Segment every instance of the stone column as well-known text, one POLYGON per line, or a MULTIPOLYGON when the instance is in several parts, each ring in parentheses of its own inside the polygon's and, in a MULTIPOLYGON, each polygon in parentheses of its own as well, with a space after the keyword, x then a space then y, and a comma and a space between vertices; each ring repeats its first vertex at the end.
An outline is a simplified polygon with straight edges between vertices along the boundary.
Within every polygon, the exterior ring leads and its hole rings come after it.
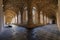
POLYGON ((48 17, 46 12, 46 24, 48 24, 48 17))
POLYGON ((33 27, 33 22, 32 11, 31 0, 26 3, 28 3, 27 7, 28 13, 28 27, 29 25, 28 29, 29 28, 33 27))
MULTIPOLYGON (((60 12, 58 12, 56 13, 57 21, 57 25, 60 32, 60 12)), ((59 8, 59 10, 60 10, 60 9, 59 8)))
POLYGON ((38 18, 38 24, 40 24, 40 10, 41 12, 40 4, 38 3, 36 4, 37 8, 38 18))
POLYGON ((33 23, 32 20, 33 22, 32 17, 32 8, 29 7, 28 10, 28 24, 30 25, 33 23))
POLYGON ((46 19, 46 13, 43 12, 43 24, 46 25, 46 21, 47 17, 46 19))
POLYGON ((21 24, 23 24, 23 7, 20 8, 21 16, 21 24))
POLYGON ((48 16, 46 22, 47 20, 47 25, 48 23, 48 16))
POLYGON ((20 15, 21 17, 20 11, 17 13, 17 24, 21 24, 21 18, 20 15))
POLYGON ((23 24, 26 24, 26 10, 24 10, 23 15, 23 24))
POLYGON ((47 24, 47 13, 45 13, 45 24, 47 24))
POLYGON ((58 12, 56 14, 57 19, 57 23, 59 31, 60 31, 60 0, 58 0, 58 12))
POLYGON ((18 23, 18 12, 17 14, 17 25, 18 23))
POLYGON ((39 23, 37 22, 39 22, 38 18, 38 14, 35 9, 35 16, 34 14, 35 18, 34 21, 35 19, 35 24, 38 25, 39 23))
POLYGON ((40 24, 40 10, 38 10, 38 24, 40 24))
POLYGON ((43 14, 43 26, 45 22, 44 21, 44 11, 43 14))
POLYGON ((2 8, 3 3, 2 5, 3 0, 0 0, 0 31, 1 29, 4 25, 4 21, 3 10, 3 6, 2 8))

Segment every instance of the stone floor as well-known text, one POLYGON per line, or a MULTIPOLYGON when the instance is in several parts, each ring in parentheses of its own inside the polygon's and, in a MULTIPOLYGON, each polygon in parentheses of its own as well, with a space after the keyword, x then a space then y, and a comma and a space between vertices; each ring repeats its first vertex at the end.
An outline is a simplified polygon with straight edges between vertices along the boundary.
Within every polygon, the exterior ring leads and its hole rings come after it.
POLYGON ((19 27, 15 25, 12 25, 12 27, 3 27, 0 32, 0 40, 60 40, 60 31, 59 33, 58 28, 56 24, 50 24, 52 25, 47 25, 40 27, 35 28, 28 30, 28 29, 23 27, 19 27))
POLYGON ((47 25, 40 27, 34 28, 32 32, 32 36, 33 34, 32 39, 33 40, 60 40, 60 31, 59 33, 58 28, 56 24, 50 24, 52 25, 47 25))
POLYGON ((5 27, 1 30, 0 35, 0 40, 27 40, 27 29, 22 27, 19 27, 15 25, 12 25, 12 27, 5 27))

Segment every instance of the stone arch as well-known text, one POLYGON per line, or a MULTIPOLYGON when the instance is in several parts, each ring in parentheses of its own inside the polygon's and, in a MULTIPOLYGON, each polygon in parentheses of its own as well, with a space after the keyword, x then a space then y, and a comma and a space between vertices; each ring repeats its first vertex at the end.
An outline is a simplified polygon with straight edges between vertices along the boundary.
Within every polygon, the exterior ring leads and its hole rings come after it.
MULTIPOLYGON (((5 20, 6 18, 5 23, 7 24, 11 24, 13 18, 17 17, 17 16, 16 12, 15 12, 11 10, 5 10, 5 15, 4 13, 5 17, 5 20)), ((17 20, 16 18, 15 20, 17 20)))

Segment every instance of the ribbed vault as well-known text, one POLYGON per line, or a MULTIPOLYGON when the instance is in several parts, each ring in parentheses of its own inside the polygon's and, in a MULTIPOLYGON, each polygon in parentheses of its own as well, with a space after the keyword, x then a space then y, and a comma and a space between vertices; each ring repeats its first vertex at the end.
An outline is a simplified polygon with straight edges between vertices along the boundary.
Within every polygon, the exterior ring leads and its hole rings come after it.
MULTIPOLYGON (((28 15, 30 15, 30 16, 28 16, 28 21, 31 21, 32 20, 31 14, 32 12, 31 12, 33 7, 35 7, 38 13, 40 15, 39 13, 42 11, 44 13, 44 16, 46 13, 47 17, 49 17, 49 18, 56 18, 56 12, 58 8, 58 0, 3 0, 3 5, 5 6, 3 8, 4 8, 4 13, 6 10, 11 10, 14 11, 17 15, 19 11, 21 12, 21 15, 23 15, 23 11, 25 7, 27 7, 28 15), (31 20, 30 19, 31 19, 31 20)), ((9 14, 6 15, 8 17, 9 14)), ((38 18, 40 18, 39 16, 38 18)), ((23 18, 21 18, 22 20, 23 18)), ((32 23, 30 22, 30 23, 32 23)), ((10 15, 11 15, 11 14, 10 15)), ((22 16, 23 17, 23 16, 22 16)))

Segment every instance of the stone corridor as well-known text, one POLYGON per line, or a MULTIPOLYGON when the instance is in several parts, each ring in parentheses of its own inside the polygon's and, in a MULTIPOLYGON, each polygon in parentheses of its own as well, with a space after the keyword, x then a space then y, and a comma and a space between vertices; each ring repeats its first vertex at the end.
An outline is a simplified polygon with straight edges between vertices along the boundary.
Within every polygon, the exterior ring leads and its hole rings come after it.
POLYGON ((28 28, 21 27, 14 25, 11 26, 13 27, 3 27, 0 32, 0 40, 60 40, 60 32, 59 32, 56 24, 48 24, 50 25, 46 25, 41 27, 34 28, 30 30, 26 29, 28 28))
POLYGON ((0 40, 60 40, 60 0, 0 0, 0 40))

